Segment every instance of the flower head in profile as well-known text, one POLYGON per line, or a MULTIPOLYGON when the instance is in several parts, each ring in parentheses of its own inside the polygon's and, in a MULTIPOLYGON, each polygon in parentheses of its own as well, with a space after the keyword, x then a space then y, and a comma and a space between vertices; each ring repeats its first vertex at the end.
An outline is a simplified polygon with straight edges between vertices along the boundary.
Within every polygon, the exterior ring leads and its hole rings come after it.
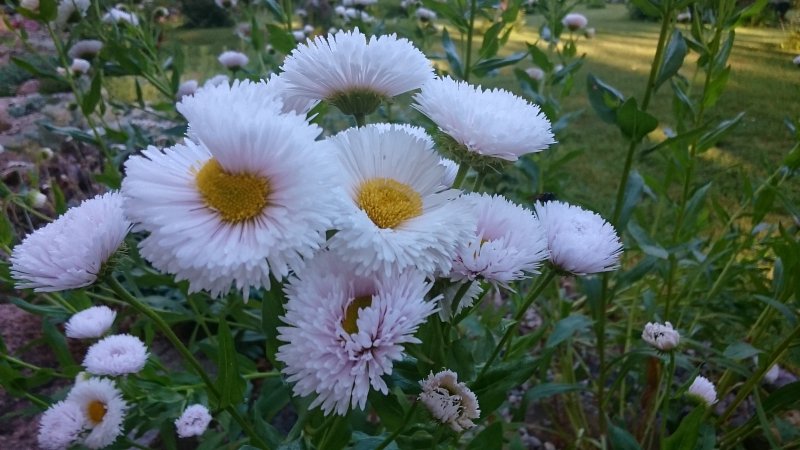
POLYGON ((57 9, 57 17, 55 21, 56 25, 63 26, 69 22, 78 20, 82 17, 85 17, 89 7, 91 6, 91 0, 60 0, 57 9))
POLYGON ((434 76, 431 62, 408 40, 395 35, 373 36, 368 38, 356 28, 352 31, 340 31, 327 37, 319 36, 297 47, 287 57, 282 67, 282 76, 285 80, 289 96, 298 96, 311 101, 326 100, 347 114, 366 115, 375 110, 381 101, 418 88, 434 76))
POLYGON ((438 271, 448 274, 458 245, 469 238, 475 227, 474 220, 470 217, 468 204, 458 199, 459 191, 443 189, 442 184, 445 170, 439 163, 440 159, 426 141, 402 129, 382 130, 379 126, 370 125, 362 128, 352 128, 331 138, 343 172, 343 185, 349 200, 347 210, 337 220, 337 232, 329 242, 329 246, 340 254, 342 259, 354 263, 361 274, 375 272, 388 273, 414 267, 428 275, 438 271))
POLYGON ((102 21, 106 23, 113 23, 115 24, 126 23, 130 25, 137 26, 139 23, 139 19, 135 14, 116 8, 112 8, 102 17, 102 21))
POLYGON ((218 58, 219 63, 228 69, 233 71, 241 69, 247 65, 250 59, 243 53, 235 51, 225 51, 219 55, 218 58))
POLYGON ((175 420, 176 429, 179 437, 184 438, 203 435, 212 419, 208 409, 204 405, 198 404, 194 404, 187 407, 179 418, 175 420))
POLYGON ((71 316, 65 326, 66 336, 70 338, 79 339, 84 339, 99 338, 111 328, 116 317, 115 311, 106 306, 94 306, 81 311, 71 316))
POLYGON ((76 384, 67 396, 66 402, 78 405, 84 417, 89 433, 80 439, 81 444, 91 449, 97 449, 105 447, 113 443, 122 433, 122 427, 127 406, 115 384, 110 380, 98 378, 90 378, 76 384))
POLYGON ((108 336, 92 345, 88 350, 83 361, 83 365, 89 373, 96 375, 105 375, 116 376, 137 373, 143 369, 148 357, 147 347, 139 338, 126 334, 108 336))
POLYGON ((35 12, 39 12, 40 1, 38 0, 21 0, 19 6, 29 11, 35 12))
POLYGON ((648 323, 646 324, 642 333, 642 338, 646 343, 659 350, 664 351, 668 351, 678 347, 680 340, 680 335, 677 330, 674 330, 672 325, 669 321, 664 324, 654 323, 648 323))
POLYGON ((424 404, 435 419, 443 424, 447 425, 454 431, 458 433, 475 426, 473 420, 481 417, 477 397, 463 382, 458 382, 456 372, 445 370, 435 374, 431 373, 425 380, 420 381, 422 392, 419 396, 419 400, 424 404))
POLYGON ((421 91, 414 96, 414 107, 433 121, 444 135, 442 145, 444 151, 458 161, 472 161, 473 166, 499 159, 513 162, 524 154, 542 151, 555 142, 550 123, 537 106, 507 91, 500 89, 485 90, 462 81, 457 81, 449 77, 435 79, 424 85, 421 91))
POLYGON ((40 419, 39 424, 39 431, 37 437, 39 447, 44 450, 65 450, 78 440, 80 435, 87 426, 87 422, 81 407, 76 403, 72 402, 60 401, 47 409, 40 419))
POLYGON ((285 363, 284 373, 293 384, 294 395, 305 396, 317 393, 311 407, 321 406, 326 415, 332 412, 344 416, 350 407, 364 409, 370 388, 387 395, 389 389, 382 377, 392 373, 393 362, 402 359, 404 344, 421 342, 413 336, 417 329, 434 310, 437 299, 430 301, 423 299, 432 286, 425 280, 425 275, 412 269, 389 275, 381 273, 367 276, 356 275, 354 266, 342 262, 340 256, 324 251, 310 261, 307 267, 290 280, 285 290, 287 295, 286 314, 282 319, 287 326, 278 328, 278 339, 286 343, 278 349, 277 359, 285 363))
POLYGON ((191 292, 206 290, 213 296, 225 295, 233 286, 247 296, 251 287, 269 287, 271 274, 280 281, 293 268, 297 268, 325 242, 325 232, 332 227, 333 218, 340 215, 343 196, 340 192, 335 161, 325 142, 316 142, 322 129, 307 122, 305 116, 280 112, 281 102, 270 95, 263 83, 234 82, 232 86, 224 85, 200 89, 195 95, 184 98, 176 107, 189 121, 189 138, 182 144, 163 150, 151 147, 126 162, 127 177, 122 182, 126 209, 140 228, 151 233, 140 244, 141 254, 158 269, 175 274, 178 280, 189 280, 191 292))
POLYGON ((199 86, 198 81, 194 79, 190 79, 180 84, 176 93, 176 99, 180 100, 184 97, 189 95, 193 95, 197 90, 199 86))
POLYGON ((32 288, 37 292, 50 292, 81 288, 93 284, 104 269, 109 260, 122 244, 130 228, 130 223, 123 214, 121 194, 112 191, 84 201, 79 206, 71 208, 56 220, 36 230, 14 248, 11 257, 11 275, 17 281, 16 288, 32 288))
POLYGON ((537 273, 540 265, 548 256, 547 238, 544 229, 531 211, 513 203, 501 196, 473 193, 462 198, 472 206, 472 213, 477 223, 476 234, 462 244, 454 260, 450 278, 457 281, 472 280, 480 278, 506 287, 510 282, 524 278, 528 273, 537 273))
POLYGON ((711 406, 718 402, 715 385, 709 380, 702 376, 698 376, 692 383, 689 388, 687 394, 698 402, 707 406, 711 406))
POLYGON ((536 81, 541 81, 543 80, 545 76, 545 71, 538 67, 532 67, 527 69, 526 68, 525 72, 530 78, 536 81))
POLYGON ((96 40, 80 40, 71 47, 68 52, 68 57, 75 59, 75 58, 90 59, 97 55, 103 47, 102 41, 96 40))
POLYGON ((72 62, 70 68, 73 74, 78 75, 86 74, 90 70, 91 66, 90 62, 84 59, 79 58, 75 58, 72 62))
POLYGON ((615 270, 619 267, 619 262, 623 249, 622 244, 614 228, 596 213, 559 201, 550 201, 545 203, 537 202, 535 212, 546 231, 551 262, 560 270, 577 275, 583 275, 615 270))
POLYGON ((225 74, 218 74, 209 78, 203 83, 203 87, 215 87, 224 84, 229 84, 230 80, 229 76, 225 74))
POLYGON ((577 13, 571 13, 564 16, 562 20, 562 24, 567 28, 572 31, 576 31, 582 29, 586 27, 588 23, 588 19, 583 14, 577 13))

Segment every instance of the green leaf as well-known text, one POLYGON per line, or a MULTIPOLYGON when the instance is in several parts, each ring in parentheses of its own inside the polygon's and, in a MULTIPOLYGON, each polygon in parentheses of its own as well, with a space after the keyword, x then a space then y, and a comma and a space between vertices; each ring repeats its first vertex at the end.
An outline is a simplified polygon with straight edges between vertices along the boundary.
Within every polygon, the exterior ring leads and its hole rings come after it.
POLYGON ((295 48, 296 44, 294 37, 283 28, 274 24, 267 24, 266 27, 267 27, 269 43, 278 51, 285 54, 288 54, 295 48))
POLYGON ((616 112, 616 122, 623 134, 628 137, 638 141, 658 127, 658 120, 653 116, 646 112, 639 109, 635 98, 630 98, 622 104, 616 112))
POLYGON ((792 408, 797 404, 800 403, 800 380, 781 387, 770 394, 763 402, 763 407, 766 413, 772 414, 792 408))
POLYGON ((694 409, 691 413, 684 417, 676 431, 665 440, 665 450, 695 450, 696 445, 700 434, 700 427, 703 422, 705 411, 705 407, 701 406, 694 409))
POLYGON ((644 190, 644 181, 640 174, 635 170, 631 170, 626 186, 621 210, 619 219, 616 225, 616 229, 625 229, 626 226, 636 205, 640 202, 641 197, 644 190))
POLYGON ((722 121, 714 128, 704 134, 699 140, 697 146, 697 152, 702 152, 710 148, 718 142, 723 137, 737 126, 746 113, 741 111, 735 118, 722 121))
POLYGON ((216 383, 220 395, 218 408, 223 409, 229 406, 236 405, 243 400, 246 386, 246 382, 241 375, 238 367, 237 354, 233 338, 228 324, 226 319, 223 316, 219 321, 218 335, 217 338, 219 347, 218 350, 219 353, 217 362, 218 368, 218 375, 216 383))
POLYGON ((472 73, 480 77, 485 75, 491 71, 503 67, 515 64, 523 59, 527 56, 527 52, 518 52, 504 58, 494 58, 482 60, 472 68, 472 73))
POLYGON ((528 390, 525 394, 525 401, 532 403, 544 398, 550 397, 556 395, 583 390, 587 387, 579 384, 575 384, 557 383, 553 382, 551 383, 542 383, 528 390))
POLYGON ((33 64, 21 58, 15 56, 11 56, 11 61, 16 65, 22 69, 37 77, 46 78, 53 78, 53 74, 45 71, 38 68, 33 64))
POLYGON ((641 450, 641 447, 633 435, 631 435, 628 431, 613 424, 609 424, 609 439, 611 444, 611 448, 615 450, 641 450))
POLYGON ((655 18, 661 17, 662 13, 661 9, 661 5, 652 0, 631 0, 631 2, 643 12, 647 16, 655 18))
POLYGON ((97 71, 91 83, 90 89, 84 95, 81 106, 81 111, 87 116, 93 113, 97 105, 101 99, 102 77, 102 71, 97 71))
POLYGON ((446 28, 444 28, 442 34, 442 45, 452 73, 458 78, 463 79, 463 70, 459 56, 455 46, 446 28))
POLYGON ((737 342, 732 344, 731 344, 724 350, 723 355, 725 357, 737 361, 745 359, 750 358, 762 352, 751 345, 745 342, 737 342))
POLYGON ((261 318, 262 319, 261 330, 265 338, 266 357, 274 367, 279 368, 284 366, 274 358, 282 342, 277 338, 278 334, 277 328, 283 324, 280 317, 285 311, 280 293, 280 289, 274 288, 265 294, 262 301, 261 318))
POLYGON ((487 427, 474 438, 467 447, 468 450, 491 450, 503 448, 503 429, 501 421, 496 421, 487 427))
POLYGON ((590 73, 587 77, 587 90, 590 102, 593 108, 603 121, 610 123, 616 123, 616 119, 617 109, 622 105, 624 98, 622 94, 614 88, 599 79, 590 73))
POLYGON ((282 22, 286 21, 286 15, 283 9, 278 1, 274 0, 264 0, 265 4, 267 8, 274 16, 277 21, 282 22))
POLYGON ((257 52, 261 52, 264 48, 264 39, 262 30, 259 26, 254 14, 251 18, 251 42, 253 49, 257 52))
POLYGON ((592 324, 592 320, 585 316, 580 314, 573 314, 557 322, 545 345, 545 348, 552 348, 570 338, 577 333, 587 328, 592 324))
POLYGON ((504 26, 504 22, 497 22, 487 29, 483 36, 482 44, 479 53, 480 58, 490 58, 496 55, 500 47, 498 36, 504 26))
POLYGON ((13 226, 5 213, 0 216, 0 244, 7 247, 12 243, 14 234, 13 226))
POLYGON ((543 51, 536 46, 535 45, 527 44, 528 51, 531 56, 533 63, 547 72, 553 71, 554 65, 549 59, 548 55, 543 51))
MULTIPOLYGON (((374 450, 379 447, 388 436, 388 434, 384 434, 376 436, 372 436, 359 431, 355 431, 352 436, 353 442, 353 450, 374 450)), ((393 441, 383 448, 386 450, 398 450, 398 447, 395 441, 393 441)))
POLYGON ((645 230, 634 221, 630 221, 627 227, 627 231, 645 254, 661 259, 668 259, 669 254, 662 246, 655 242, 650 238, 645 230))
POLYGON ((371 389, 368 395, 369 403, 380 419, 382 424, 390 430, 397 429, 402 425, 405 413, 402 407, 395 396, 391 392, 387 395, 375 390, 371 389))
POLYGON ((39 16, 42 20, 46 22, 50 22, 56 19, 57 15, 58 3, 56 0, 40 0, 39 5, 39 16))
POLYGON ((723 92, 730 73, 730 65, 724 69, 710 82, 707 90, 704 94, 703 104, 707 109, 713 106, 717 101, 723 92))
POLYGON ((684 59, 688 52, 688 47, 680 31, 675 30, 672 35, 666 49, 663 63, 660 68, 654 83, 654 88, 656 89, 667 80, 678 73, 679 69, 683 65, 684 59))

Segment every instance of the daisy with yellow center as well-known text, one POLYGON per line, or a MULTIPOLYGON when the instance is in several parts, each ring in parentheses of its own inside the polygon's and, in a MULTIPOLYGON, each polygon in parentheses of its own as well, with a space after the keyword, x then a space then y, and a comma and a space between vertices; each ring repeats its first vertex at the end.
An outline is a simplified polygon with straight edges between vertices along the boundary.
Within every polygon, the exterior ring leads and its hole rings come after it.
POLYGON ((205 88, 179 102, 178 109, 189 121, 189 137, 184 144, 161 150, 151 147, 127 161, 123 192, 131 218, 151 234, 140 243, 141 254, 158 269, 175 274, 178 280, 190 280, 190 291, 207 290, 214 296, 224 295, 233 287, 247 296, 251 288, 269 288, 270 274, 280 280, 315 252, 325 241, 325 234, 341 211, 344 197, 338 186, 336 164, 323 142, 315 141, 322 130, 295 112, 283 113, 281 101, 263 83, 235 82, 231 87, 226 84, 205 88))
POLYGON ((103 448, 113 443, 122 432, 122 426, 127 405, 113 381, 100 378, 91 378, 78 382, 69 393, 65 401, 79 406, 85 418, 85 425, 90 432, 81 439, 81 444, 91 449, 103 448))
POLYGON ((445 169, 428 141, 402 127, 371 125, 366 127, 349 129, 331 138, 343 171, 343 183, 350 200, 347 212, 340 217, 336 224, 339 231, 329 240, 329 247, 355 266, 359 275, 375 272, 386 274, 414 267, 428 275, 438 271, 449 273, 452 260, 460 243, 467 239, 474 230, 475 222, 470 213, 469 205, 458 199, 460 191, 445 188, 442 184, 445 169))
POLYGON ((277 359, 285 363, 284 372, 292 383, 295 396, 317 395, 310 407, 320 406, 326 415, 332 412, 344 416, 350 407, 364 409, 370 388, 387 395, 389 389, 382 377, 391 373, 393 362, 403 358, 403 344, 420 342, 413 336, 417 329, 434 310, 438 297, 426 302, 425 297, 431 286, 421 272, 411 269, 397 274, 360 276, 355 273, 355 265, 341 262, 341 255, 322 251, 310 261, 305 269, 290 279, 286 289, 287 301, 286 314, 282 319, 286 326, 278 328, 278 339, 286 343, 279 348, 277 359))

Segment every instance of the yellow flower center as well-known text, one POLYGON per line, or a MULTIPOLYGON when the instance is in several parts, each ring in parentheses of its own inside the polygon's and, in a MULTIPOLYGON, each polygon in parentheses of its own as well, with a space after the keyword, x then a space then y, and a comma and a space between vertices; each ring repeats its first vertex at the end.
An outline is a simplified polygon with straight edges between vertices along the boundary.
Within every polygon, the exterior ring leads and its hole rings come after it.
POLYGON ((94 400, 89 403, 88 408, 88 414, 89 418, 93 424, 97 424, 101 423, 106 413, 107 409, 104 403, 103 403, 98 400, 94 400))
POLYGON ((343 329, 349 334, 357 333, 359 331, 357 323, 358 313, 361 309, 371 306, 372 302, 372 296, 367 295, 354 298, 346 308, 345 315, 341 323, 343 329))
POLYGON ((388 178, 374 178, 361 184, 358 191, 356 201, 358 205, 379 228, 394 228, 406 220, 422 215, 422 197, 410 186, 388 178))
POLYGON ((247 221, 259 216, 267 205, 270 191, 269 181, 265 178, 257 175, 245 173, 234 174, 226 172, 216 160, 212 158, 198 171, 195 177, 196 185, 207 205, 219 213, 223 221, 227 222, 236 223, 247 221))

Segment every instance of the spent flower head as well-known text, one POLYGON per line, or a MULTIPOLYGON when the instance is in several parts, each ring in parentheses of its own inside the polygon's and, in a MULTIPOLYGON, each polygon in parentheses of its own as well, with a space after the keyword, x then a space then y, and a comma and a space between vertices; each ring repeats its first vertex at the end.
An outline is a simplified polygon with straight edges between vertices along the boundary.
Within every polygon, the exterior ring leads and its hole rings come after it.
POLYGON ((674 330, 672 325, 669 321, 664 324, 656 323, 647 323, 644 328, 642 334, 642 339, 651 346, 662 351, 669 351, 677 347, 680 342, 680 335, 677 330, 674 330))
POLYGON ((431 373, 425 380, 420 381, 422 392, 419 396, 419 400, 425 405, 433 417, 438 421, 448 426, 454 431, 458 433, 475 426, 473 420, 480 418, 480 410, 476 395, 462 382, 458 382, 456 372, 445 370, 435 374, 431 373))

